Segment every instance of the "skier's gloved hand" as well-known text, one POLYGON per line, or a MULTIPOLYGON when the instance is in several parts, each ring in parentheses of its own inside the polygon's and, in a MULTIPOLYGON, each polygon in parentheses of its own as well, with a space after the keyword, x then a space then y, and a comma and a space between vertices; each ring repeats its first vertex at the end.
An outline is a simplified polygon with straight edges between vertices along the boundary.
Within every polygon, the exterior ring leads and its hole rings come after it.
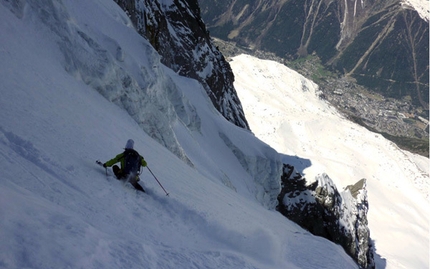
POLYGON ((103 163, 103 167, 107 168, 105 167, 107 167, 106 163, 103 163))

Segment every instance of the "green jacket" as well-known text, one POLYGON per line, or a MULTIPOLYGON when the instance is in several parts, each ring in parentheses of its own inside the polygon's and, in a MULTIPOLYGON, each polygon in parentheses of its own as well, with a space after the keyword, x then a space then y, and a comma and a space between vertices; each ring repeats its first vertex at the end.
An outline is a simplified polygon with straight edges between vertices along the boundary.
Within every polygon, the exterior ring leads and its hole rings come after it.
MULTIPOLYGON (((125 160, 124 156, 124 152, 117 155, 112 159, 106 162, 105 165, 108 167, 110 167, 119 162, 120 162, 121 166, 121 171, 124 167, 124 164, 125 160)), ((144 160, 143 156, 140 155, 141 159, 141 166, 145 167, 147 166, 147 162, 144 160)))

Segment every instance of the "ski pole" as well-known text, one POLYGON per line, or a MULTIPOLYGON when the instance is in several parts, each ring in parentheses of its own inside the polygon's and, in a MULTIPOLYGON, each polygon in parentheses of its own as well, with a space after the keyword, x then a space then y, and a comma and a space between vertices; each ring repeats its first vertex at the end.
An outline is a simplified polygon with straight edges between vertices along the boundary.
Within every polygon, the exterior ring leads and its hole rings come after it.
POLYGON ((149 171, 158 183, 162 189, 163 189, 166 194, 167 197, 169 194, 164 188, 157 178, 156 177, 148 166, 147 167, 149 171))
MULTIPOLYGON (((101 166, 103 166, 103 163, 101 161, 97 160, 96 159, 96 163, 101 166)), ((107 168, 106 166, 105 169, 106 177, 108 177, 108 173, 107 168)))

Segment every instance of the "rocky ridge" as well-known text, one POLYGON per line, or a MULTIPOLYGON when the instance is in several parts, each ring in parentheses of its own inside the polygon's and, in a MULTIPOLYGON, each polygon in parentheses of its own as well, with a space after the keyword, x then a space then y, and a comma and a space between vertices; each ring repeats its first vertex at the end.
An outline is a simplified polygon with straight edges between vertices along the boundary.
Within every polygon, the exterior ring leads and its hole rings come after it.
POLYGON ((346 252, 357 262, 360 267, 370 269, 375 267, 374 254, 374 246, 371 240, 367 219, 368 204, 366 186, 366 179, 362 179, 352 186, 348 186, 342 191, 338 190, 327 174, 318 175, 314 182, 307 182, 300 173, 296 172, 293 166, 284 163, 284 172, 282 176, 282 190, 278 197, 278 205, 277 210, 285 216, 313 234, 324 237, 342 246, 346 252))
POLYGON ((147 38, 156 51, 161 55, 161 62, 179 74, 183 76, 198 80, 203 86, 216 109, 229 121, 242 128, 249 129, 241 104, 233 85, 234 76, 230 67, 224 57, 212 43, 205 25, 200 16, 200 9, 198 3, 192 1, 174 0, 162 3, 146 0, 134 0, 130 1, 120 0, 114 0, 129 16, 139 34, 147 38))

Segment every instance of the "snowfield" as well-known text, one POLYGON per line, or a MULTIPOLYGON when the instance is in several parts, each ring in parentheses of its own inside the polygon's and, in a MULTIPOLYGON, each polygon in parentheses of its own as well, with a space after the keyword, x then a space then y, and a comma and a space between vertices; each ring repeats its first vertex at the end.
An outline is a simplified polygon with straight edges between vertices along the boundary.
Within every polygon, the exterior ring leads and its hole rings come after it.
POLYGON ((261 139, 283 154, 285 162, 289 162, 311 182, 320 174, 327 173, 339 189, 355 183, 363 178, 367 178, 367 190, 369 202, 368 218, 371 238, 375 241, 377 253, 380 257, 377 268, 429 268, 429 159, 401 150, 394 144, 383 137, 345 119, 332 107, 318 97, 318 86, 285 66, 271 61, 259 60, 247 55, 235 56, 230 63, 236 76, 235 86, 245 111, 251 130, 261 139))
MULTIPOLYGON (((274 211, 274 196, 278 187, 273 181, 281 158, 301 161, 307 178, 322 171, 327 172, 340 187, 363 177, 368 178, 368 191, 370 198, 369 224, 382 268, 428 268, 428 198, 422 190, 427 187, 428 170, 423 169, 429 161, 399 150, 383 139, 356 126, 351 130, 355 143, 330 142, 328 138, 323 139, 325 147, 335 143, 345 151, 341 156, 309 142, 310 130, 318 130, 318 137, 333 135, 333 131, 323 128, 331 122, 340 131, 352 127, 329 107, 325 107, 333 116, 319 113, 318 128, 309 126, 303 117, 301 128, 299 122, 284 122, 284 138, 274 139, 281 141, 290 140, 288 148, 266 142, 251 125, 256 135, 230 124, 214 109, 204 91, 196 81, 180 77, 160 63, 158 55, 145 40, 136 33, 125 13, 112 0, 16 1, 0 0, 0 166, 0 268, 256 268, 328 268, 332 269, 357 268, 355 262, 338 246, 325 239, 314 236, 274 211), (122 151, 128 138, 134 139, 136 148, 145 158, 152 171, 170 194, 166 195, 147 169, 143 169, 140 182, 147 191, 144 195, 115 179, 113 173, 95 164, 96 160, 106 161, 122 151), (352 165, 347 158, 358 144, 364 151, 374 146, 388 160, 381 164, 369 157, 356 159, 352 165), (294 129, 308 136, 304 141, 294 129), (368 148, 366 138, 375 137, 368 148), (406 171, 415 176, 406 178, 406 171)), ((326 105, 313 98, 314 92, 293 92, 313 109, 326 105)), ((238 81, 246 74, 233 66, 238 81)), ((261 61, 247 58, 246 64, 261 65, 261 61)), ((263 62, 261 74, 273 63, 263 62)), ((281 83, 274 91, 285 89, 285 84, 281 83)), ((248 114, 251 123, 259 119, 248 114)), ((298 113, 309 113, 298 106, 298 113)))
POLYGON ((420 17, 429 22, 430 12, 430 1, 428 0, 402 0, 402 4, 415 10, 419 13, 420 17))

